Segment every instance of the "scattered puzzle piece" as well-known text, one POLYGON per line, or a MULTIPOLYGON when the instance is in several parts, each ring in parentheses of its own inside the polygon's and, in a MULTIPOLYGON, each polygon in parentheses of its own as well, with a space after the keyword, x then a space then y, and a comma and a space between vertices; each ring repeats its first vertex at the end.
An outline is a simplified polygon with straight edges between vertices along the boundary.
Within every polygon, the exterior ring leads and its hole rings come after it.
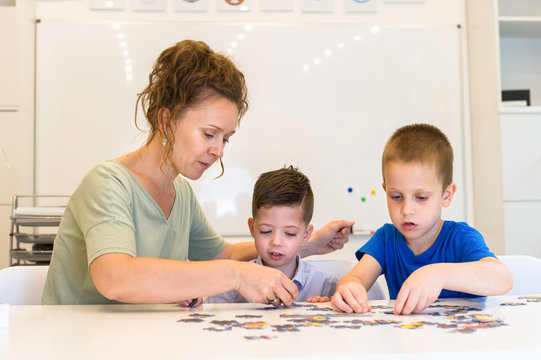
POLYGON ((205 330, 217 332, 229 331, 233 328, 229 327, 221 328, 210 327, 208 328, 203 328, 203 330, 205 330))
POLYGON ((527 305, 526 303, 512 302, 504 302, 506 303, 501 303, 500 306, 516 306, 527 305))
POLYGON ((194 314, 189 314, 189 316, 197 318, 204 318, 216 316, 213 314, 206 314, 196 313, 192 313, 194 314))
POLYGON ((269 325, 269 323, 262 321, 259 321, 255 322, 246 322, 243 324, 240 326, 246 329, 263 329, 268 327, 269 325))
MULTIPOLYGON (((198 313, 188 314, 189 318, 177 320, 178 323, 194 324, 208 321, 215 326, 206 327, 204 330, 215 332, 231 331, 234 327, 257 331, 270 328, 275 332, 299 332, 304 327, 314 327, 318 328, 329 327, 340 329, 360 329, 366 326, 370 327, 391 324, 400 329, 421 329, 428 326, 434 326, 440 329, 447 329, 451 332, 468 334, 480 329, 494 328, 507 325, 504 321, 490 314, 480 313, 478 308, 440 303, 437 301, 430 306, 434 310, 422 314, 444 319, 448 322, 416 321, 403 324, 392 311, 388 311, 393 307, 382 305, 374 305, 373 309, 386 310, 379 312, 390 316, 386 319, 374 319, 375 312, 359 314, 337 312, 328 307, 319 307, 315 304, 299 304, 293 303, 292 308, 301 308, 303 313, 298 314, 282 313, 278 316, 287 323, 281 324, 273 324, 263 321, 249 321, 243 323, 233 319, 223 319, 206 320, 217 315, 209 314, 198 313), (307 314, 316 310, 316 314, 307 314)), ((259 314, 239 314, 234 317, 247 319, 264 317, 259 314)), ((276 336, 262 335, 244 337, 249 340, 266 339, 276 338, 276 336)), ((541 296, 523 296, 519 298, 534 302, 541 301, 541 296)), ((512 306, 527 305, 523 302, 509 302, 500 304, 504 306, 512 306)), ((270 306, 255 310, 285 310, 285 307, 278 307, 270 306)))
POLYGON ((191 318, 189 319, 183 319, 177 320, 177 322, 194 323, 204 322, 203 321, 205 320, 198 318, 191 318))
POLYGON ((271 326, 275 329, 272 331, 285 332, 293 332, 300 331, 300 329, 294 325, 290 324, 285 324, 283 325, 273 325, 271 326))
POLYGON ((258 336, 244 336, 245 339, 250 340, 256 340, 265 339, 265 340, 274 339, 278 337, 276 336, 264 335, 260 335, 258 336))
POLYGON ((524 299, 528 302, 541 302, 541 296, 521 296, 517 297, 520 299, 524 299))

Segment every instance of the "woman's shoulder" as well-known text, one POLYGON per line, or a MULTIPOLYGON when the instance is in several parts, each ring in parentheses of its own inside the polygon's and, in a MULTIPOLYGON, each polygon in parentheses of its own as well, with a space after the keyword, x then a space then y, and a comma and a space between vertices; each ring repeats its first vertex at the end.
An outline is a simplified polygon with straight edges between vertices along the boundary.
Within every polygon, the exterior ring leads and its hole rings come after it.
POLYGON ((85 177, 109 177, 113 176, 126 178, 128 179, 132 178, 131 174, 128 169, 121 164, 113 160, 108 160, 97 163, 89 169, 85 177))
POLYGON ((114 188, 116 186, 124 188, 131 187, 134 182, 133 175, 122 165, 112 160, 108 160, 96 164, 90 168, 81 181, 77 189, 84 189, 92 191, 97 191, 114 188))

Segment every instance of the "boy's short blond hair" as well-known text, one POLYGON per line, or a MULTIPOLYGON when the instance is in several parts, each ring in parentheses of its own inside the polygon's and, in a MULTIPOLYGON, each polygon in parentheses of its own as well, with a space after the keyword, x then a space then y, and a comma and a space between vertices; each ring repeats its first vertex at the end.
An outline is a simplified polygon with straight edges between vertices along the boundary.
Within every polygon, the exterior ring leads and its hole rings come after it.
POLYGON ((401 127, 394 132, 387 142, 382 157, 382 165, 383 179, 385 183, 384 169, 391 162, 405 162, 403 163, 417 162, 428 165, 434 166, 436 173, 443 185, 443 191, 453 180, 453 149, 446 135, 435 126, 427 124, 412 124, 401 127))

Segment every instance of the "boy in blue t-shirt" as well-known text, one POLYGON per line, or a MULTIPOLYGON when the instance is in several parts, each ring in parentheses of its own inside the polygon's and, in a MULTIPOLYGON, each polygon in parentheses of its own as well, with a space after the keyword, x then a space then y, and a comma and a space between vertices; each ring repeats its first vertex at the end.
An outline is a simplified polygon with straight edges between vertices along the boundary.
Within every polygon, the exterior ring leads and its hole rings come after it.
POLYGON ((439 297, 462 297, 496 295, 508 292, 513 287, 513 279, 508 269, 488 249, 481 234, 463 222, 445 221, 441 219, 442 207, 449 207, 457 186, 452 181, 453 150, 446 136, 435 126, 424 124, 412 124, 396 130, 386 144, 382 158, 383 187, 387 195, 387 205, 392 224, 387 224, 380 228, 367 243, 356 252, 359 262, 351 271, 339 280, 336 293, 332 296, 332 306, 337 310, 348 312, 367 312, 372 310, 367 303, 367 291, 374 283, 380 274, 384 274, 387 282, 391 299, 396 299, 394 310, 395 314, 408 314, 424 310, 439 297))

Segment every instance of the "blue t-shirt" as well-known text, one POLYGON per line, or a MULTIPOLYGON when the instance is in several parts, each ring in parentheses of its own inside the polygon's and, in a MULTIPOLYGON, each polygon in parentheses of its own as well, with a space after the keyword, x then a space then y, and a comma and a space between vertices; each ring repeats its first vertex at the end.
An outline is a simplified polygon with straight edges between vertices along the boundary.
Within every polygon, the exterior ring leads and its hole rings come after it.
MULTIPOLYGON (((463 222, 445 221, 436 240, 432 246, 424 252, 416 256, 408 246, 404 237, 392 224, 385 224, 373 235, 369 241, 356 252, 356 257, 360 260, 364 254, 369 254, 377 260, 381 267, 386 279, 391 299, 395 299, 403 283, 414 271, 423 266, 438 263, 456 263, 477 261, 486 257, 495 257, 493 253, 489 250, 481 234, 476 230, 463 222)), ((442 289, 439 298, 460 297, 476 297, 476 295, 442 289)))

